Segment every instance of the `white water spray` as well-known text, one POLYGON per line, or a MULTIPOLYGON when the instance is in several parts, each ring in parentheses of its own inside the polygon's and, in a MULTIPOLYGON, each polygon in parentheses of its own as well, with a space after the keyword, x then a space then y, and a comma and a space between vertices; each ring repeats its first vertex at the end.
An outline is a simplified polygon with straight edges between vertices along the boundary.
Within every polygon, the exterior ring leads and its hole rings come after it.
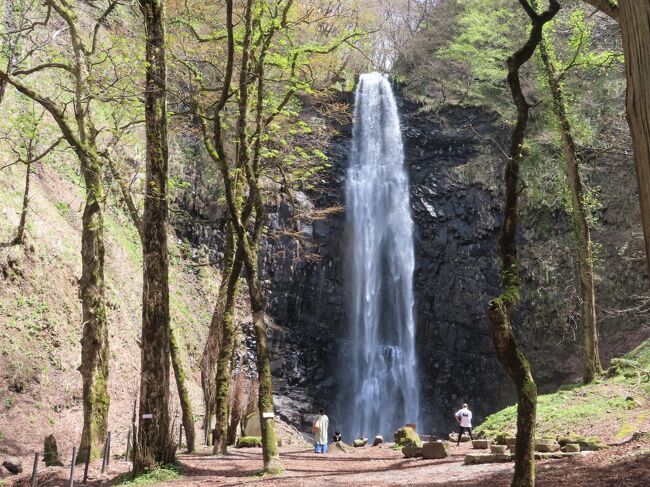
POLYGON ((404 156, 397 105, 388 79, 377 72, 361 75, 356 92, 352 144, 346 183, 346 218, 350 243, 347 259, 350 336, 351 344, 346 353, 343 387, 342 420, 346 436, 383 434, 388 441, 395 429, 409 422, 417 422, 419 414, 419 390, 416 364, 413 283, 414 256, 413 243, 413 224, 410 212, 408 178, 403 165, 404 156))

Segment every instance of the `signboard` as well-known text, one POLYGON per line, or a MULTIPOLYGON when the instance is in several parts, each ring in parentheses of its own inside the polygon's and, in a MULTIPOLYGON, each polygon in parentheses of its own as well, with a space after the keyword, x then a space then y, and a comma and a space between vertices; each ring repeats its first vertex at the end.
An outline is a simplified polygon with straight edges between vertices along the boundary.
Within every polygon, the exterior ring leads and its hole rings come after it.
POLYGON ((263 418, 273 418, 274 416, 274 412, 263 412, 262 415, 263 418))
POLYGON ((151 419, 153 418, 153 414, 149 413, 146 413, 142 415, 142 419, 151 419))

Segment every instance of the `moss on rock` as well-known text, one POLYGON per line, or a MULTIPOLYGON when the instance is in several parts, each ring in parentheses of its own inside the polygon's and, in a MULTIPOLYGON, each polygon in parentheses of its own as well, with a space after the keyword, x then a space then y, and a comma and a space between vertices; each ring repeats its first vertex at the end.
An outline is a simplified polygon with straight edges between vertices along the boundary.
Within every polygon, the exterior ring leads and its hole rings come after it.
POLYGON ((420 438, 417 432, 413 428, 407 427, 403 427, 394 432, 394 442, 398 445, 403 446, 411 444, 421 447, 423 443, 420 438))

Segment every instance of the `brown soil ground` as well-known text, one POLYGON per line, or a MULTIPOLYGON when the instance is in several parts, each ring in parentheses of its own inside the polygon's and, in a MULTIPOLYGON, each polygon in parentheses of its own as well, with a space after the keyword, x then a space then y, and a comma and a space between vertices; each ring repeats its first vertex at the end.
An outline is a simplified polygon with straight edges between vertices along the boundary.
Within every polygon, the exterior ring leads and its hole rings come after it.
MULTIPOLYGON (((387 447, 379 448, 367 447, 347 453, 333 452, 323 455, 313 453, 311 448, 291 447, 283 448, 281 458, 287 473, 279 477, 256 477, 261 465, 261 449, 233 449, 227 456, 215 457, 204 452, 193 455, 180 455, 179 459, 183 470, 183 476, 177 480, 161 484, 168 487, 227 486, 253 485, 260 487, 306 487, 327 485, 344 486, 422 486, 435 485, 473 487, 497 487, 510 485, 514 463, 463 466, 463 456, 471 450, 468 443, 459 447, 452 447, 452 456, 442 460, 405 459, 400 452, 387 447)), ((537 466, 537 487, 549 487, 568 485, 575 487, 639 487, 650 485, 650 439, 626 443, 607 450, 568 459, 538 461, 537 466)), ((89 486, 116 485, 118 475, 128 470, 130 465, 125 462, 114 462, 105 476, 100 474, 98 464, 91 468, 89 486)), ((69 468, 48 468, 39 475, 39 486, 65 486, 69 468)), ((29 475, 23 474, 13 486, 29 486, 29 475)), ((77 469, 77 479, 81 479, 83 469, 77 469)))

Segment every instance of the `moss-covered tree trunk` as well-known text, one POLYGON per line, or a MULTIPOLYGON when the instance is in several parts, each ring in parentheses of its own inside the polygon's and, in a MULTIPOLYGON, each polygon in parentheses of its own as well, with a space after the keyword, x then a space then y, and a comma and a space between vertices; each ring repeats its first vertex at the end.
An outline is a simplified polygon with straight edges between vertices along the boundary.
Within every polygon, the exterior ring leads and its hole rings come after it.
POLYGON ((83 384, 83 427, 78 457, 78 462, 84 462, 90 450, 91 459, 99 455, 108 429, 109 393, 108 389, 109 367, 109 347, 107 314, 104 290, 104 221, 102 207, 104 200, 104 194, 102 178, 102 167, 97 157, 92 154, 83 154, 80 158, 82 173, 86 188, 86 199, 82 219, 82 275, 80 281, 80 294, 82 305, 83 328, 81 343, 82 347, 80 371, 83 384))
POLYGON ((30 183, 32 168, 32 162, 31 164, 32 157, 29 151, 27 157, 27 162, 25 165, 26 171, 22 206, 21 213, 16 235, 14 239, 14 244, 19 245, 24 243, 24 235, 29 204, 30 196, 30 183))
POLYGON ((134 472, 139 473, 173 461, 175 448, 171 436, 169 421, 170 333, 168 274, 167 225, 168 220, 167 183, 168 157, 166 98, 165 33, 165 12, 163 0, 141 0, 140 5, 144 15, 146 36, 146 80, 145 103, 147 162, 144 212, 142 221, 143 243, 143 298, 141 379, 140 390, 138 440, 134 453, 134 472))
POLYGON ((584 189, 580 173, 580 162, 567 113, 561 83, 556 71, 552 49, 544 35, 540 43, 540 52, 553 100, 553 109, 558 122, 562 148, 566 165, 567 183, 571 195, 572 211, 577 248, 580 284, 582 333, 582 353, 583 379, 585 383, 591 382, 598 375, 602 373, 602 367, 599 355, 594 276, 591 232, 589 224, 589 210, 585 201, 584 189))
POLYGON ((505 193, 504 218, 499 241, 499 246, 502 263, 501 275, 503 291, 501 295, 490 302, 488 310, 492 339, 497 357, 516 387, 518 400, 515 460, 515 470, 512 482, 512 487, 533 487, 535 483, 534 454, 534 439, 536 415, 537 389, 531 373, 529 363, 515 338, 512 323, 512 314, 520 299, 520 280, 518 276, 517 238, 518 216, 518 198, 520 191, 520 163, 523 157, 523 146, 529 115, 530 107, 522 91, 519 72, 521 67, 531 58, 541 39, 544 24, 552 19, 560 7, 558 0, 550 0, 550 8, 539 15, 527 0, 518 0, 531 20, 531 30, 527 42, 508 59, 508 72, 507 79, 517 111, 517 119, 512 135, 505 171, 505 193))
POLYGON ((235 253, 235 257, 228 280, 223 313, 221 319, 221 339, 219 347, 215 388, 215 428, 213 454, 227 454, 229 410, 228 405, 232 374, 232 359, 234 348, 235 326, 234 320, 236 300, 238 294, 239 280, 243 264, 243 250, 238 246, 235 253))
POLYGON ((257 254, 248 251, 245 256, 246 278, 249 290, 255 335, 257 344, 257 364, 259 384, 259 390, 258 405, 262 437, 264 468, 265 472, 273 474, 281 473, 283 468, 279 458, 279 451, 275 431, 274 408, 272 390, 272 378, 270 366, 267 332, 265 322, 265 301, 259 279, 257 254))
POLYGON ((170 354, 181 407, 183 428, 185 432, 188 453, 193 453, 195 450, 195 434, 193 410, 186 383, 187 379, 182 364, 182 360, 175 331, 171 328, 170 333, 170 354))

